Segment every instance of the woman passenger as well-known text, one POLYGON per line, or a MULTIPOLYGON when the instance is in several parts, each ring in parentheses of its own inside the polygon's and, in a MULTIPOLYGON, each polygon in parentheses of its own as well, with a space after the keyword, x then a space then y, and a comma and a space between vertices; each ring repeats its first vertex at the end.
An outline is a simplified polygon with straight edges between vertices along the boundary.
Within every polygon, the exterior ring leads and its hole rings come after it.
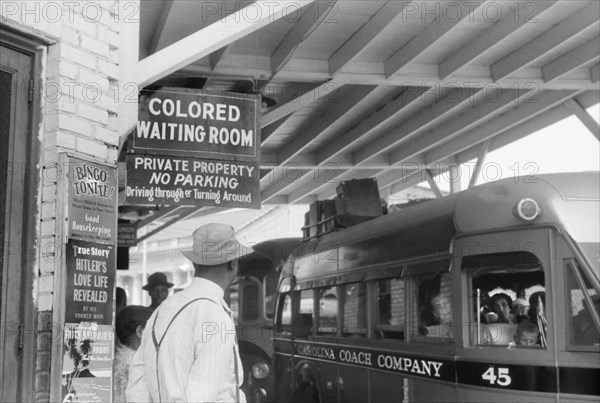
POLYGON ((498 293, 493 295, 491 299, 491 307, 492 311, 498 315, 497 323, 514 323, 511 316, 510 312, 512 308, 512 298, 504 293, 498 293))
POLYGON ((147 321, 151 316, 153 311, 148 307, 134 305, 130 305, 122 309, 118 314, 116 318, 116 333, 119 343, 116 343, 115 355, 113 365, 113 400, 115 403, 122 402, 126 402, 126 390, 128 382, 129 370, 129 366, 133 357, 141 342, 141 337, 147 321))

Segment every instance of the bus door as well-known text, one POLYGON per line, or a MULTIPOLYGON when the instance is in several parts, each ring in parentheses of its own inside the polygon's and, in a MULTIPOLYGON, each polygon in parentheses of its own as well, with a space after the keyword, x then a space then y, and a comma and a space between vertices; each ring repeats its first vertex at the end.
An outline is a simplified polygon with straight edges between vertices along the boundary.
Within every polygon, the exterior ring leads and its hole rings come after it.
POLYGON ((275 394, 277 401, 286 402, 292 402, 292 398, 294 389, 294 369, 293 346, 292 342, 294 329, 293 322, 293 308, 298 304, 293 301, 293 277, 287 277, 281 279, 277 296, 274 323, 273 352, 273 368, 276 380, 275 385, 275 394))
POLYGON ((594 251, 575 243, 565 234, 556 234, 556 270, 557 280, 555 290, 559 302, 556 321, 558 352, 559 378, 559 390, 561 394, 561 401, 571 402, 596 401, 600 398, 600 385, 597 380, 600 376, 600 287, 598 279, 598 246, 597 242, 594 251))
POLYGON ((455 265, 458 269, 454 273, 461 309, 457 317, 462 325, 462 342, 457 349, 456 366, 458 392, 457 401, 542 401, 557 400, 557 371, 555 363, 557 307, 563 303, 555 293, 553 285, 557 280, 552 274, 556 269, 556 263, 551 253, 556 229, 549 227, 530 228, 459 237, 454 244, 455 265))
POLYGON ((339 379, 336 358, 337 343, 340 343, 337 335, 339 323, 338 318, 338 295, 337 286, 313 281, 300 285, 297 295, 299 301, 297 315, 295 320, 296 330, 294 340, 295 378, 295 402, 338 402, 338 395, 339 379))

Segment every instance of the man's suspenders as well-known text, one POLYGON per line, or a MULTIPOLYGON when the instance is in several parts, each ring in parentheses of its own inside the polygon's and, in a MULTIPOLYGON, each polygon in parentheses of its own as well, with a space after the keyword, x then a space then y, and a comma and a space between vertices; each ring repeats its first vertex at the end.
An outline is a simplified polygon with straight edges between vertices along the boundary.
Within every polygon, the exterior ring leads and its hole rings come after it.
MULTIPOLYGON (((155 347, 156 353, 156 371, 157 383, 159 398, 159 402, 162 402, 161 392, 159 378, 158 359, 159 361, 159 350, 162 343, 171 325, 179 314, 187 307, 194 302, 201 300, 207 300, 215 302, 211 299, 203 297, 199 297, 190 301, 180 308, 173 317, 167 326, 160 340, 157 340, 155 330, 155 326, 158 315, 158 311, 154 320, 152 328, 152 339, 155 347)), ((235 383, 236 393, 236 402, 240 402, 239 395, 239 388, 238 367, 237 356, 234 343, 233 349, 234 355, 234 362, 236 385, 235 383)))

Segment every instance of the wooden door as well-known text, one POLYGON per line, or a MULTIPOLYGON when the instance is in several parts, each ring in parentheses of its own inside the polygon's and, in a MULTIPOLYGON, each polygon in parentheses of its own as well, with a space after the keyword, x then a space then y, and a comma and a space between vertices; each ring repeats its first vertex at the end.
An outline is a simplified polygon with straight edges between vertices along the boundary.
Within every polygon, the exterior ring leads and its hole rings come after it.
MULTIPOLYGON (((24 311, 23 306, 24 271, 27 246, 24 241, 25 219, 27 200, 27 174, 30 138, 29 134, 30 102, 29 87, 31 78, 32 64, 31 56, 3 45, 0 48, 0 227, 0 286, 0 401, 16 401, 20 399, 19 388, 23 354, 24 311)), ((26 324, 30 329, 33 324, 26 324)))

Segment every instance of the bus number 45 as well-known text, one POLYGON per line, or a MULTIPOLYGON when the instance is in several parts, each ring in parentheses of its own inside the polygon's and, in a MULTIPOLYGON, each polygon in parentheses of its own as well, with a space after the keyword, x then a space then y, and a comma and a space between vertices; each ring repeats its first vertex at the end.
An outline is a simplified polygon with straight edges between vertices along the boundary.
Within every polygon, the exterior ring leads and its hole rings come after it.
POLYGON ((511 384, 511 378, 509 374, 509 368, 499 368, 491 367, 482 374, 482 379, 488 381, 492 385, 496 384, 500 386, 507 386, 511 384), (495 372, 497 368, 497 373, 495 372))

